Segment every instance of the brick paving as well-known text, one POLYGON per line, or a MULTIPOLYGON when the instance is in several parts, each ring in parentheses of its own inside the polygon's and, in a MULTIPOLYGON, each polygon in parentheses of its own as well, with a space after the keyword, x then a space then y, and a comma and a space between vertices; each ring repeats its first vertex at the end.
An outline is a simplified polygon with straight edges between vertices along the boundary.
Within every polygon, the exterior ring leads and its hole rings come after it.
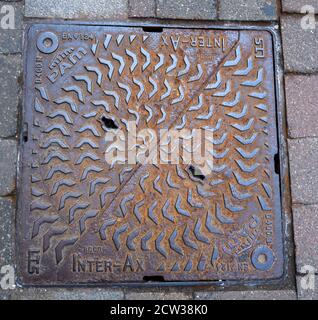
POLYGON ((318 1, 316 0, 296 0, 298 1, 292 0, 282 0, 282 8, 283 12, 290 13, 301 13, 301 11, 302 7, 307 6, 312 6, 315 10, 317 14, 318 11, 318 1))
POLYGON ((298 206, 295 205, 293 209, 294 236, 296 252, 296 264, 297 272, 303 273, 302 268, 307 265, 313 266, 318 271, 318 245, 317 247, 318 239, 318 205, 314 205, 298 206))
POLYGON ((20 91, 21 89, 19 83, 19 77, 21 73, 21 60, 20 55, 9 54, 9 55, 0 54, 0 73, 1 77, 0 88, 0 138, 14 137, 17 132, 17 121, 19 98, 20 91))
POLYGON ((156 17, 156 5, 155 0, 147 0, 143 1, 137 0, 129 0, 128 7, 128 16, 131 17, 151 18, 156 17))
POLYGON ((54 18, 75 19, 126 19, 128 10, 127 5, 127 0, 84 0, 62 0, 54 1, 54 6, 51 1, 43 0, 25 0, 25 16, 28 17, 54 18))
POLYGON ((297 298, 296 292, 293 290, 277 290, 273 291, 269 290, 265 291, 263 290, 255 291, 247 290, 245 291, 239 291, 207 292, 201 292, 195 293, 195 299, 202 300, 296 300, 297 298))
POLYGON ((277 20, 277 15, 276 0, 219 0, 219 18, 222 20, 248 21, 260 21, 277 20))
POLYGON ((15 300, 120 300, 124 299, 124 294, 123 290, 119 289, 103 289, 99 288, 87 289, 83 288, 79 289, 51 288, 53 289, 37 288, 26 288, 22 289, 13 290, 11 294, 11 298, 15 300))
POLYGON ((318 83, 318 75, 301 75, 287 74, 285 78, 285 85, 287 109, 288 135, 291 138, 318 137, 318 125, 317 127, 318 111, 317 105, 318 97, 318 90, 313 90, 313 84, 318 83))
POLYGON ((296 204, 313 204, 317 202, 317 191, 316 187, 318 182, 318 173, 317 169, 318 157, 318 138, 306 138, 304 139, 290 139, 288 142, 290 162, 291 189, 292 191, 292 202, 296 204))
POLYGON ((288 72, 305 73, 305 74, 317 72, 318 70, 317 54, 318 48, 318 28, 313 30, 309 29, 305 30, 301 29, 301 23, 302 15, 284 15, 281 20, 282 37, 284 57, 284 63, 285 71, 288 72))
POLYGON ((14 199, 8 197, 4 198, 0 197, 0 267, 6 265, 13 263, 13 251, 14 223, 15 201, 14 199))
POLYGON ((150 291, 149 290, 145 291, 127 290, 126 288, 125 293, 125 299, 130 300, 189 300, 193 299, 193 296, 192 292, 182 292, 181 290, 172 292, 170 290, 170 292, 166 290, 157 290, 156 292, 150 291))
POLYGON ((312 5, 318 14, 318 0, 284 0, 280 1, 268 0, 251 0, 245 1, 237 0, 201 1, 183 0, 172 1, 158 0, 80 0, 57 0, 53 2, 42 0, 8 1, 0 1, 0 8, 5 4, 14 5, 16 16, 16 30, 0 30, 0 175, 0 265, 14 262, 14 249, 15 177, 16 173, 17 145, 16 136, 21 93, 21 64, 22 12, 30 22, 34 18, 56 18, 96 20, 125 20, 129 17, 138 21, 147 21, 148 18, 198 20, 245 22, 252 21, 262 22, 279 21, 281 26, 285 80, 288 138, 293 217, 293 235, 295 243, 295 278, 296 288, 286 288, 274 290, 250 290, 226 291, 190 288, 184 291, 173 289, 141 290, 131 289, 38 289, 32 288, 7 291, 0 290, 0 299, 131 299, 135 298, 146 299, 162 299, 166 298, 191 299, 318 299, 318 274, 316 278, 314 289, 304 287, 303 283, 307 276, 301 273, 303 265, 310 265, 318 270, 318 239, 317 235, 318 215, 318 198, 317 194, 318 176, 318 138, 317 134, 318 68, 318 28, 311 30, 303 30, 300 25, 303 15, 299 14, 302 6, 306 4, 312 5))
POLYGON ((0 196, 5 196, 11 194, 15 192, 16 180, 16 173, 17 151, 17 143, 15 140, 7 139, 6 140, 0 139, 0 166, 3 171, 1 175, 0 186, 0 196))
POLYGON ((10 4, 14 9, 16 13, 15 18, 15 29, 4 29, 0 28, 0 53, 17 53, 21 52, 22 48, 22 24, 23 16, 22 12, 23 10, 23 4, 20 2, 14 2, 10 3, 2 1, 0 1, 0 7, 4 7, 6 5, 10 4))
POLYGON ((156 9, 157 7, 156 15, 158 18, 179 19, 185 19, 198 20, 202 19, 205 20, 212 19, 216 18, 217 13, 216 8, 216 0, 200 0, 202 1, 190 0, 185 1, 183 0, 177 0, 173 1, 165 0, 157 0, 156 9))
POLYGON ((316 23, 316 29, 302 30, 301 23, 304 16, 299 14, 303 5, 311 5, 318 13, 318 0, 302 0, 298 1, 282 0, 282 8, 283 14, 281 21, 285 76, 285 86, 288 132, 288 140, 292 197, 293 225, 295 247, 296 277, 298 299, 318 299, 317 277, 315 277, 315 288, 304 287, 303 281, 307 276, 303 274, 304 267, 309 266, 317 272, 317 254, 318 240, 317 235, 318 213, 317 206, 318 202, 317 191, 318 173, 317 175, 318 157, 317 121, 318 117, 316 99, 318 90, 317 81, 318 62, 317 58, 318 41, 317 16, 315 17, 316 23))

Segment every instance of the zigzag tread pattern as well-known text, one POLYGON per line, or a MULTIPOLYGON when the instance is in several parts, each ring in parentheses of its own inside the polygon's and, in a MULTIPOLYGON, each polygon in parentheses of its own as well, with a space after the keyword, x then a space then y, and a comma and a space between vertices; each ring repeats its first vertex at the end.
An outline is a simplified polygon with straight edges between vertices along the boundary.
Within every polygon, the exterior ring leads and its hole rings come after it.
MULTIPOLYGON (((150 250, 161 272, 171 271, 180 274, 187 272, 202 273, 227 257, 222 245, 238 227, 251 205, 259 216, 273 214, 273 179, 269 149, 268 121, 270 108, 266 80, 268 72, 242 44, 238 43, 224 57, 221 64, 212 73, 202 61, 193 64, 193 58, 181 50, 172 51, 162 46, 156 53, 148 44, 151 39, 137 34, 118 34, 110 32, 92 46, 91 51, 92 58, 87 59, 71 72, 59 90, 42 89, 37 91, 33 106, 34 118, 40 126, 33 125, 33 145, 30 213, 33 219, 31 233, 31 240, 41 244, 44 256, 53 253, 56 265, 61 265, 69 253, 85 237, 94 234, 96 243, 106 246, 110 252, 126 252, 136 257, 145 257, 150 250), (209 174, 196 174, 197 166, 182 164, 148 165, 123 165, 122 146, 120 139, 111 145, 104 141, 105 134, 119 128, 126 134, 130 132, 128 120, 136 120, 137 129, 150 128, 173 128, 178 131, 187 128, 203 128, 214 135, 206 137, 209 174), (114 150, 118 153, 114 160, 107 162, 114 150), (172 108, 183 111, 171 112, 172 108)), ((195 153, 186 142, 194 139, 191 134, 184 138, 182 146, 183 155, 195 153)), ((171 149, 160 146, 160 152, 167 160, 172 153, 171 149)), ((145 136, 137 135, 138 143, 145 141, 145 136)), ((171 140, 166 138, 166 146, 171 145, 171 140)))

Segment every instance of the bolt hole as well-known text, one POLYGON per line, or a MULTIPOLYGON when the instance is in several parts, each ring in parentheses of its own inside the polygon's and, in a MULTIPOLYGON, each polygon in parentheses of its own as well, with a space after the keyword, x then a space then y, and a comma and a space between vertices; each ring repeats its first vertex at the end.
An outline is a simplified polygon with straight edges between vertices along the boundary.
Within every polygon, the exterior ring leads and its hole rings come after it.
POLYGON ((104 115, 101 119, 104 125, 107 129, 118 129, 118 125, 115 122, 115 121, 109 118, 106 118, 104 115))
POLYGON ((160 33, 161 33, 163 32, 163 28, 161 27, 153 27, 147 26, 149 27, 144 27, 141 29, 145 32, 160 33))
POLYGON ((280 173, 280 160, 279 155, 277 152, 274 156, 274 163, 275 169, 275 173, 279 175, 280 173))
POLYGON ((258 262, 262 264, 265 264, 267 261, 267 256, 264 254, 260 254, 258 257, 258 262))
POLYGON ((200 180, 204 180, 205 178, 205 177, 198 168, 193 167, 195 166, 190 165, 189 168, 190 171, 193 176, 200 179, 200 180))
POLYGON ((51 39, 49 38, 45 38, 47 39, 44 39, 43 43, 45 47, 49 48, 50 47, 51 47, 53 43, 51 39))
POLYGON ((148 282, 165 282, 165 280, 163 276, 144 276, 143 279, 143 281, 148 282))

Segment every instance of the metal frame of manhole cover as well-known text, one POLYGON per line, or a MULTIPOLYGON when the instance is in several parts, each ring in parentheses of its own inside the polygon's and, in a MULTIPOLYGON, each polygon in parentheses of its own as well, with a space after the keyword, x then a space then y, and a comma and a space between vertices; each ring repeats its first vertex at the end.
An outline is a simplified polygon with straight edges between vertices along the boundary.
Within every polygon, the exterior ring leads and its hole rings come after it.
POLYGON ((277 35, 272 27, 190 27, 158 26, 154 29, 137 26, 70 24, 33 24, 26 30, 24 104, 20 145, 17 227, 17 250, 19 281, 25 285, 126 284, 142 284, 149 280, 165 280, 160 284, 202 284, 220 280, 247 283, 281 278, 285 271, 283 226, 284 196, 282 202, 280 186, 285 184, 286 174, 284 163, 280 163, 281 176, 273 159, 284 159, 284 155, 276 156, 284 143, 281 127, 282 112, 275 113, 282 96, 276 53, 277 35), (177 163, 157 158, 157 154, 171 155, 173 149, 171 135, 161 135, 163 128, 180 132, 185 128, 191 130, 179 140, 177 163), (191 162, 203 142, 208 154, 203 167, 191 162), (149 163, 127 162, 128 149, 151 159, 149 163), (205 129, 204 139, 194 140, 195 129, 205 129), (127 144, 128 135, 135 138, 133 145, 127 144), (154 136, 160 136, 160 141, 151 145, 154 136), (184 161, 186 152, 192 156, 190 161, 184 161))

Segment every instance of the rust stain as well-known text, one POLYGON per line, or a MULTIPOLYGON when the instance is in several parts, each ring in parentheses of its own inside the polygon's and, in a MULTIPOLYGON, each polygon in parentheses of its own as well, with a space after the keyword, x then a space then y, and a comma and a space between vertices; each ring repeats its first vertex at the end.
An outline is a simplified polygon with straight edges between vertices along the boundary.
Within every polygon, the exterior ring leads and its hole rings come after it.
POLYGON ((283 267, 279 186, 279 177, 275 170, 274 155, 278 153, 275 110, 275 93, 272 38, 268 31, 235 30, 163 29, 162 33, 143 32, 142 28, 63 25, 33 25, 28 33, 27 68, 23 117, 24 129, 21 139, 21 163, 18 214, 19 274, 24 284, 67 284, 121 282, 142 282, 146 279, 161 279, 165 281, 241 280, 273 279, 281 276, 283 267), (110 145, 105 139, 105 134, 111 132, 129 132, 128 121, 136 121, 138 130, 151 129, 157 132, 162 129, 188 130, 204 128, 213 133, 213 149, 210 155, 214 165, 210 174, 198 174, 196 166, 191 164, 129 164, 118 161, 111 164, 106 161, 110 145))

